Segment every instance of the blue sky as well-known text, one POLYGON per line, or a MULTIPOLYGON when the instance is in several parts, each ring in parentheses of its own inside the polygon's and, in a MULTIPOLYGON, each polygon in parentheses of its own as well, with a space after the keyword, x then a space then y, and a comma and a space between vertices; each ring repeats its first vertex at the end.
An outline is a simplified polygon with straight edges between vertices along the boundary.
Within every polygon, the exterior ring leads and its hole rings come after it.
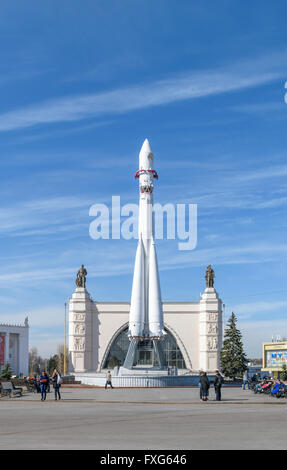
POLYGON ((0 86, 1 98, 0 115, 1 193, 0 226, 2 271, 0 275, 0 321, 21 322, 28 314, 30 323, 30 346, 36 346, 43 355, 52 355, 63 340, 64 303, 73 292, 77 269, 83 262, 88 270, 87 287, 93 298, 100 301, 125 301, 130 299, 133 266, 136 248, 136 240, 92 240, 89 236, 89 207, 100 202, 110 205, 112 195, 120 195, 122 203, 137 203, 138 189, 133 176, 138 167, 138 153, 145 138, 149 138, 155 157, 155 166, 159 174, 155 195, 157 202, 187 203, 198 204, 198 245, 192 252, 178 251, 177 241, 163 240, 157 243, 163 301, 198 301, 204 288, 204 270, 211 263, 216 273, 215 285, 226 307, 225 319, 235 310, 248 356, 261 356, 261 342, 273 335, 287 336, 286 256, 287 160, 286 156, 287 110, 284 85, 287 79, 286 4, 281 0, 273 4, 260 2, 210 1, 200 2, 161 0, 86 1, 28 2, 13 1, 2 5, 0 23, 0 86))

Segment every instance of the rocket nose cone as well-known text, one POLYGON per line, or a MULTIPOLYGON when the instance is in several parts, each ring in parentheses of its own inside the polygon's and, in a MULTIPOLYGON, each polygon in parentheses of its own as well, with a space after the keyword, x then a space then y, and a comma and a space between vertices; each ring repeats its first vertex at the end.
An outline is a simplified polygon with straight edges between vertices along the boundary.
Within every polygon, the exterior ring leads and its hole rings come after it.
POLYGON ((150 167, 151 161, 153 158, 154 157, 148 139, 145 139, 145 140, 141 148, 139 156, 140 166, 140 167, 144 168, 147 167, 147 169, 150 167), (149 159, 149 164, 148 162, 149 159))
POLYGON ((142 146, 140 153, 144 153, 148 154, 153 152, 152 151, 150 145, 150 144, 147 138, 146 138, 142 146))

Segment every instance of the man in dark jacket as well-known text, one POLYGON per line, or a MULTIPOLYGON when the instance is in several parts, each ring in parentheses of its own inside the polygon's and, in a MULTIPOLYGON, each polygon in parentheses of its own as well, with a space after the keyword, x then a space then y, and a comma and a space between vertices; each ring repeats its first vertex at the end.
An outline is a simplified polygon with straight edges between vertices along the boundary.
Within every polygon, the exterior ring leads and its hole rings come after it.
POLYGON ((214 381, 214 385, 216 397, 216 401, 221 401, 221 389, 223 381, 223 379, 221 375, 217 369, 216 371, 215 379, 214 381))
POLYGON ((45 371, 43 371, 40 376, 39 380, 41 395, 41 401, 42 401, 46 400, 47 386, 48 388, 49 382, 49 377, 45 371))

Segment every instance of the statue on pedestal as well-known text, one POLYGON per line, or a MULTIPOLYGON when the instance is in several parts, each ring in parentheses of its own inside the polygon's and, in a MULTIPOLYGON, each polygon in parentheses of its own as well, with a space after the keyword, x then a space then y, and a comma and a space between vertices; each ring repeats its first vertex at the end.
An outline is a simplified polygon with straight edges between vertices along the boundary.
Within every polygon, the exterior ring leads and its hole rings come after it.
POLYGON ((76 284, 77 287, 81 287, 85 288, 86 282, 87 271, 84 266, 83 264, 80 269, 79 269, 77 273, 76 284))
POLYGON ((208 265, 207 269, 206 267, 205 281, 206 279, 206 286, 207 288, 214 287, 214 280, 215 276, 214 271, 211 267, 211 265, 208 265))

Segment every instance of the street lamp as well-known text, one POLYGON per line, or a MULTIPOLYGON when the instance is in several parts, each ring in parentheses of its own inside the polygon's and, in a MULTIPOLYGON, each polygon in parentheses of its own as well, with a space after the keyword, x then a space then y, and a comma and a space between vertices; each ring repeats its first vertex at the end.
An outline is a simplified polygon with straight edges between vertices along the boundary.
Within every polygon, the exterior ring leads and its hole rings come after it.
POLYGON ((64 305, 65 307, 64 324, 64 377, 66 374, 66 310, 67 304, 65 301, 64 305))
POLYGON ((223 339, 224 339, 225 325, 225 304, 223 304, 223 321, 222 328, 223 326, 222 330, 223 328, 222 335, 223 339))

